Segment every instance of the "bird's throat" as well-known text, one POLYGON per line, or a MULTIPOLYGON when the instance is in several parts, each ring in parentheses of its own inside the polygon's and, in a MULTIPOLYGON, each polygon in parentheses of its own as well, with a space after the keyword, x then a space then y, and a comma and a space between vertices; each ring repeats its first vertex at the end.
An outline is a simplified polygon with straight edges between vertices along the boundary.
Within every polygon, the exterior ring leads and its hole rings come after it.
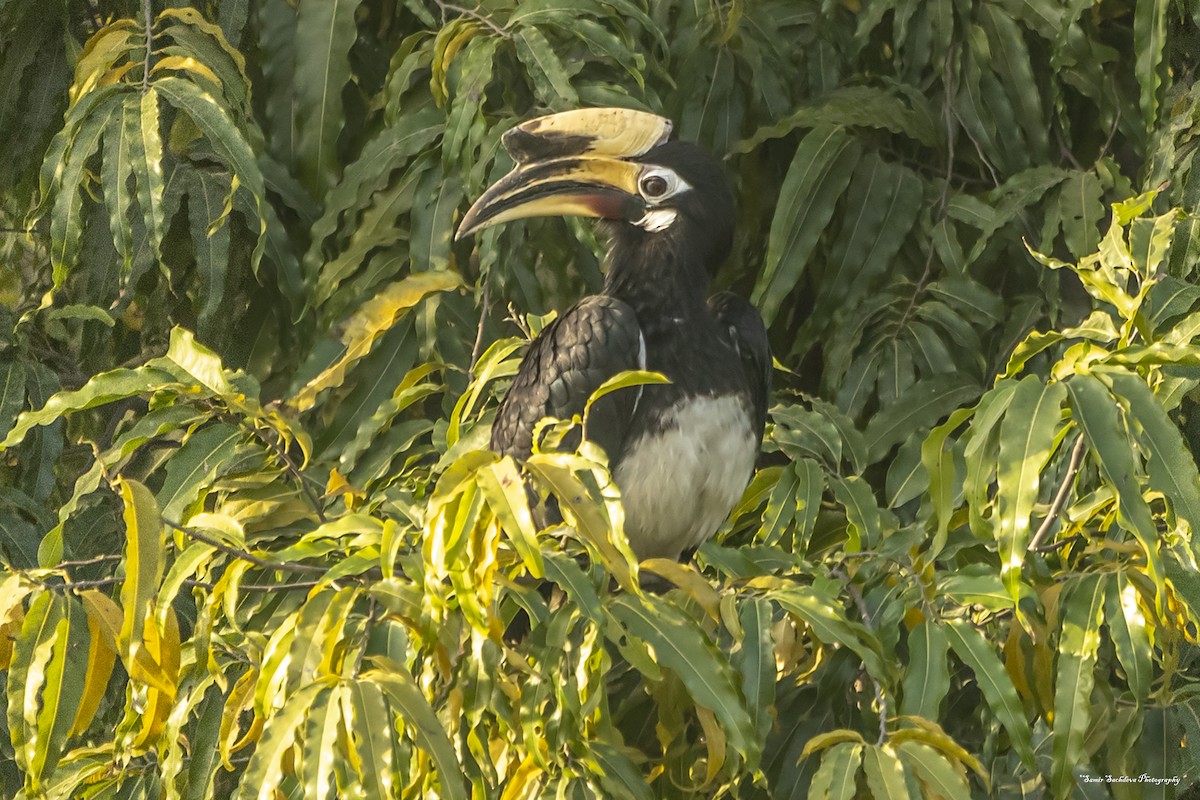
POLYGON ((627 228, 613 235, 607 260, 604 294, 617 298, 632 306, 643 324, 655 316, 689 319, 707 313, 708 274, 703 258, 691 252, 683 237, 662 233, 632 232, 627 228))

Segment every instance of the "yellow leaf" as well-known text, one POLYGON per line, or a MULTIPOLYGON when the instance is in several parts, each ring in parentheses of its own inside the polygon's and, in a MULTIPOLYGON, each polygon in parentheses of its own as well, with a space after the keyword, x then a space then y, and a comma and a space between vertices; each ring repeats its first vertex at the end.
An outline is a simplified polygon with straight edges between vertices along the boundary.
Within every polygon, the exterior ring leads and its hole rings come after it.
MULTIPOLYGON (((135 752, 140 752, 155 745, 165 726, 175 699, 180 661, 180 635, 176 617, 172 608, 166 615, 162 632, 152 618, 146 626, 146 647, 142 651, 153 665, 158 677, 164 679, 161 686, 149 681, 147 708, 142 717, 142 726, 132 745, 135 752)), ((145 661, 137 665, 140 671, 145 669, 147 665, 145 661)))
POLYGON ((332 364, 305 385, 288 404, 299 412, 311 408, 322 391, 342 384, 349 368, 369 353, 377 339, 390 329, 406 312, 431 293, 453 290, 464 285, 460 276, 455 273, 444 271, 430 271, 413 274, 386 287, 379 295, 364 303, 346 323, 341 339, 346 348, 345 352, 332 364))
POLYGON ((865 739, 856 731, 848 729, 838 729, 815 736, 807 742, 800 757, 805 758, 822 749, 845 742, 860 744, 865 744, 865 739))
POLYGON ((116 645, 114 621, 119 624, 120 611, 110 599, 94 590, 83 592, 82 598, 87 618, 90 637, 88 661, 84 678, 85 684, 83 694, 68 736, 74 736, 87 730, 94 718, 109 682, 116 658, 116 645), (106 608, 102 602, 98 603, 93 598, 90 604, 88 595, 102 597, 115 613, 115 621, 110 612, 106 617, 105 611, 92 612, 94 608, 106 608))
POLYGON ((219 753, 222 762, 227 770, 235 770, 230 758, 232 754, 256 739, 262 728, 262 719, 256 716, 252 725, 241 738, 237 738, 239 720, 243 712, 249 708, 254 696, 254 690, 258 675, 258 668, 252 666, 237 680, 228 695, 223 711, 218 733, 219 753))
POLYGON ((705 707, 697 705, 696 712, 704 733, 704 740, 707 748, 706 771, 704 782, 700 788, 706 788, 711 787, 718 776, 725 761, 726 743, 726 737, 713 712, 705 707))
POLYGON ((669 581, 689 595, 715 620, 721 621, 721 596, 713 587, 693 566, 669 559, 653 558, 641 561, 640 568, 653 573, 669 581))
POLYGON ((222 83, 218 76, 205 64, 193 58, 184 56, 167 56, 156 61, 151 70, 152 75, 162 70, 172 70, 192 72, 212 82, 218 86, 222 83))
POLYGON ((165 535, 154 496, 145 486, 134 480, 118 479, 118 485, 124 508, 123 514, 126 536, 124 559, 125 578, 120 593, 124 615, 119 637, 120 651, 128 666, 132 667, 138 659, 138 653, 143 641, 143 630, 153 598, 157 595, 163 572, 162 558, 165 547, 165 535))
POLYGON ((501 796, 501 800, 531 800, 541 795, 541 778, 544 772, 537 764, 532 755, 527 755, 520 763, 512 775, 507 777, 504 783, 504 790, 501 796))

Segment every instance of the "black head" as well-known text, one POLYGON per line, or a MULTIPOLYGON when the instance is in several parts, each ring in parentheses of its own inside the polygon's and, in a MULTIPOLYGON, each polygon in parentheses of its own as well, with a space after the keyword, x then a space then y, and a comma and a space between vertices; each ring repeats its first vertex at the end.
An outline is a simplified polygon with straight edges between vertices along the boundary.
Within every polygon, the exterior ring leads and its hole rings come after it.
POLYGON ((713 271, 728 255, 731 247, 735 209, 732 191, 721 163, 702 148, 689 142, 669 141, 654 148, 635 161, 639 166, 637 188, 640 204, 626 207, 623 219, 610 221, 609 230, 618 241, 629 240, 627 244, 654 247, 665 246, 677 251, 684 249, 702 259, 706 268, 713 271))

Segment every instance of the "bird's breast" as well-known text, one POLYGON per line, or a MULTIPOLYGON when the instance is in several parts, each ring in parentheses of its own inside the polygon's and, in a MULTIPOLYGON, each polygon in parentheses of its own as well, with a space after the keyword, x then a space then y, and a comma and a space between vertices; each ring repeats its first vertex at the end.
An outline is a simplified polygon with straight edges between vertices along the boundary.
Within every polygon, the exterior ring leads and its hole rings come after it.
POLYGON ((747 398, 741 393, 676 398, 668 408, 656 410, 626 448, 613 473, 621 492, 626 515, 625 529, 634 553, 641 559, 655 557, 676 558, 685 550, 698 546, 714 534, 742 494, 752 474, 757 448, 747 398))

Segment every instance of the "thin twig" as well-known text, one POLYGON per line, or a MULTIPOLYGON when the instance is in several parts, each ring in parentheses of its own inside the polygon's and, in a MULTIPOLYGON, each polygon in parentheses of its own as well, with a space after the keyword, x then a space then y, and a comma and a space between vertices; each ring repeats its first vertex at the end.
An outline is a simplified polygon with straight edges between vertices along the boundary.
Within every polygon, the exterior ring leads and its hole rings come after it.
POLYGON ((472 351, 470 365, 470 371, 473 371, 478 360, 482 352, 484 337, 484 329, 488 314, 490 282, 486 275, 482 277, 483 283, 483 288, 481 294, 481 302, 479 322, 478 321, 477 332, 472 351))
MULTIPOLYGON (((863 623, 869 630, 873 629, 869 611, 866 606, 864 598, 847 573, 838 568, 833 570, 833 574, 843 581, 855 604, 863 623)), ((887 722, 889 715, 888 703, 880 685, 864 666, 864 671, 873 688, 875 697, 879 710, 879 723, 880 729, 878 744, 882 745, 887 739, 887 722)))
POLYGON ((110 561, 120 560, 123 557, 119 554, 105 554, 86 559, 62 561, 55 565, 55 568, 66 568, 87 566, 110 561))
POLYGON ((1028 546, 1028 550, 1041 550, 1042 541, 1048 534, 1053 523, 1060 513, 1065 503, 1081 464, 1085 448, 1085 439, 1081 432, 1073 447, 1069 464, 1067 471, 1047 514, 1028 546))
MULTIPOLYGON (((238 591, 265 592, 295 589, 310 589, 319 585, 320 581, 302 581, 287 583, 237 583, 238 591)), ((218 584, 210 582, 191 579, 185 579, 182 585, 192 588, 215 589, 218 584)))
MULTIPOLYGON (((950 100, 953 82, 952 57, 954 49, 950 48, 947 52, 944 63, 943 78, 945 93, 943 112, 947 151, 943 184, 934 216, 939 223, 945 216, 951 182, 954 175, 953 168, 955 156, 954 117, 950 100)), ((916 308, 918 299, 922 296, 933 274, 933 258, 935 250, 931 245, 928 250, 923 272, 910 297, 907 305, 892 333, 892 341, 896 340, 906 327, 908 319, 916 308)))
POLYGON ((473 10, 439 0, 434 1, 442 11, 444 20, 446 11, 454 12, 471 18, 480 22, 489 28, 499 36, 506 39, 511 38, 511 34, 505 29, 498 25, 485 15, 478 9, 473 10))
POLYGON ((325 516, 319 499, 308 484, 311 479, 304 475, 285 450, 256 428, 244 425, 256 438, 270 449, 284 464, 286 469, 297 482, 309 501, 320 523, 324 524, 328 521, 325 516))
POLYGON ((147 94, 149 87, 153 41, 153 21, 152 0, 143 0, 143 4, 142 9, 145 22, 146 37, 144 66, 142 84, 141 90, 142 94, 147 94))
POLYGON ((0 227, 0 233, 9 234, 31 234, 34 230, 31 228, 22 228, 4 227, 0 227))
POLYGON ((189 537, 214 547, 220 551, 264 569, 289 571, 310 574, 325 574, 325 568, 304 564, 288 562, 274 562, 268 561, 239 548, 233 547, 224 543, 219 540, 164 518, 162 522, 169 527, 182 533, 189 537))
POLYGON ((1030 549, 1042 553, 1048 553, 1062 548, 1074 542, 1085 539, 1078 534, 1065 538, 1053 543, 1030 549))

